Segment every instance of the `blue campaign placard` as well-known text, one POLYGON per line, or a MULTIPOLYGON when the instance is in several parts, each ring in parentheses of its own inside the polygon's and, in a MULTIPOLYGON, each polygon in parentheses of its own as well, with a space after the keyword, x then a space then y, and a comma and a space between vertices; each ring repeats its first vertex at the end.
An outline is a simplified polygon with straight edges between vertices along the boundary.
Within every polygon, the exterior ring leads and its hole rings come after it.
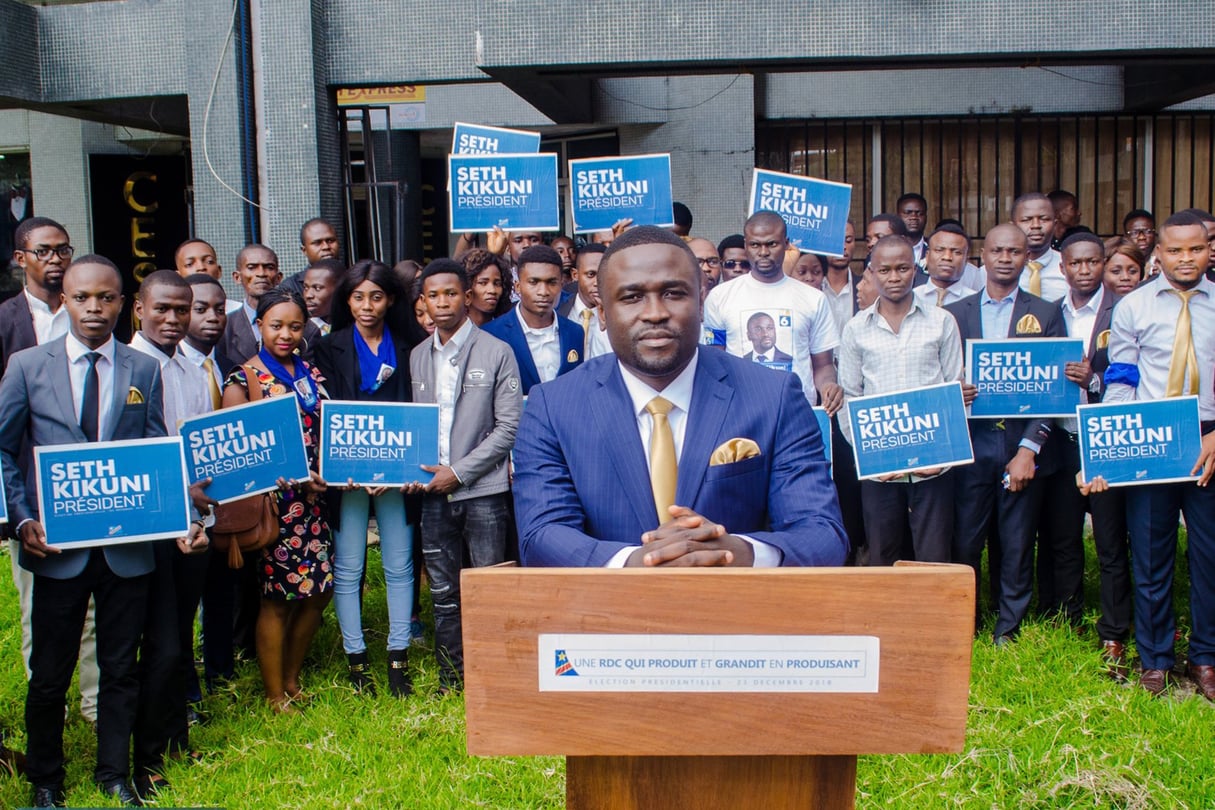
POLYGON ((539 133, 535 132, 456 122, 454 126, 451 154, 456 155, 519 154, 538 153, 541 137, 539 133))
POLYGON ((208 477, 213 479, 205 491, 220 504, 276 489, 278 479, 299 480, 310 476, 296 396, 280 396, 225 409, 183 421, 180 431, 191 483, 208 477))
POLYGON ((852 186, 847 184, 765 170, 756 168, 753 173, 749 212, 770 211, 778 214, 785 220, 789 241, 801 251, 836 257, 843 255, 845 235, 850 210, 852 186))
POLYGON ((968 340, 966 348, 966 381, 978 387, 978 394, 970 408, 970 418, 1074 417, 1076 407, 1084 402, 1084 388, 1066 379, 1064 371, 1067 362, 1081 362, 1085 351, 1084 340, 1069 338, 968 340))
POLYGON ((429 475, 420 470, 420 464, 435 465, 438 461, 439 405, 426 404, 325 401, 322 405, 322 420, 320 450, 320 476, 332 485, 341 486, 349 482, 362 486, 401 486, 414 481, 428 480, 429 475))
POLYGON ((674 226, 670 154, 605 157, 569 160, 571 207, 575 234, 609 230, 618 220, 632 219, 634 225, 674 226))
POLYGON ((833 465, 833 436, 831 426, 831 419, 827 414, 826 409, 820 406, 814 406, 813 409, 822 437, 826 459, 829 465, 833 465))
POLYGON ((449 199, 450 231, 457 233, 491 231, 495 226, 507 230, 556 231, 560 226, 558 199, 558 172, 557 155, 550 153, 541 154, 449 155, 449 199))
POLYGON ((1198 480, 1191 472, 1200 455, 1202 438, 1197 396, 1159 400, 1083 405, 1077 408, 1082 479, 1086 482, 1097 476, 1103 477, 1111 487, 1198 480))
POLYGON ((185 536, 190 526, 190 505, 180 437, 165 437, 139 440, 39 446, 34 449, 39 511, 48 545, 65 549, 128 543, 185 536))
POLYGON ((852 399, 847 404, 858 477, 863 479, 946 466, 969 464, 974 461, 960 383, 953 382, 904 391, 852 399))

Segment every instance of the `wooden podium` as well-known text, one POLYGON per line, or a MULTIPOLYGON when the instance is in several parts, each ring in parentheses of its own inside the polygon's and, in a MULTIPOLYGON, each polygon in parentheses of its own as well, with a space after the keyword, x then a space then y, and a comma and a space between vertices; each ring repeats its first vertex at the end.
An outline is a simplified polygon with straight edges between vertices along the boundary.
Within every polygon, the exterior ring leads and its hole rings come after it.
POLYGON ((974 608, 974 574, 967 566, 908 564, 892 568, 639 570, 486 568, 462 572, 468 753, 481 756, 566 755, 566 807, 582 809, 852 808, 854 804, 857 753, 944 753, 962 751, 967 711, 974 608), (541 668, 554 664, 540 657, 541 634, 877 636, 879 648, 877 692, 541 691, 541 668))

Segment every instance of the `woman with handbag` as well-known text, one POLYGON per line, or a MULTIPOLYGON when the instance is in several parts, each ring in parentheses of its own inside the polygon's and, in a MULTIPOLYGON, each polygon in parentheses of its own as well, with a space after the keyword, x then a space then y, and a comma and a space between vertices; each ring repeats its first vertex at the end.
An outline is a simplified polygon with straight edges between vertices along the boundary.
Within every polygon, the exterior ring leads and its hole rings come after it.
MULTIPOLYGON (((406 516, 405 497, 397 487, 363 487, 350 484, 340 492, 339 527, 335 537, 334 576, 334 604, 348 661, 350 679, 357 692, 374 694, 375 690, 369 674, 367 649, 363 632, 360 595, 366 560, 368 519, 373 504, 377 522, 388 609, 388 687, 393 696, 405 697, 413 691, 408 668, 411 610, 414 586, 413 533, 406 516)), ((315 361, 327 382, 332 399, 345 401, 408 402, 412 397, 408 358, 412 347, 403 325, 409 321, 408 299, 391 267, 365 259, 352 266, 341 279, 334 294, 332 314, 333 331, 316 348, 315 361)))
POLYGON ((298 711, 291 703, 301 695, 300 676, 304 657, 333 593, 332 542, 325 499, 326 484, 315 471, 321 397, 327 398, 320 374, 294 353, 301 343, 308 316, 305 303, 297 293, 274 289, 262 295, 258 303, 255 326, 260 334, 262 349, 231 372, 224 384, 223 407, 234 407, 263 397, 296 396, 310 464, 314 469, 309 478, 301 481, 280 480, 278 497, 279 537, 261 550, 258 571, 261 601, 256 628, 256 651, 268 702, 277 713, 294 713, 298 711), (250 397, 250 383, 258 387, 250 397))

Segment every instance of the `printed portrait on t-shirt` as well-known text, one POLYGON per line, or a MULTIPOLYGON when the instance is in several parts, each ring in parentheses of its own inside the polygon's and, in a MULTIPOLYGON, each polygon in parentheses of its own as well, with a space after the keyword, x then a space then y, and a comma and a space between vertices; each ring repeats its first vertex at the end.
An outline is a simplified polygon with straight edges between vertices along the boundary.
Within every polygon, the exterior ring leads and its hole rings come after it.
POLYGON ((769 308, 761 310, 747 310, 740 313, 740 330, 746 339, 745 345, 748 349, 744 359, 762 364, 768 367, 791 372, 793 359, 788 351, 793 345, 792 314, 790 310, 769 308))

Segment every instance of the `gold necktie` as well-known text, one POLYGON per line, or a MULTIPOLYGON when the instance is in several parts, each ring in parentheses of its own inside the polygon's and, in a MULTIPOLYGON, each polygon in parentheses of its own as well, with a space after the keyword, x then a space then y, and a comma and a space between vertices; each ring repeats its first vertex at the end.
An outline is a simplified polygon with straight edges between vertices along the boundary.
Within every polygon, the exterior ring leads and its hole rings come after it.
POLYGON ((1190 298, 1198 291, 1194 290, 1183 291, 1171 289, 1180 299, 1181 305, 1176 324, 1175 334, 1165 393, 1166 397, 1176 397, 1184 393, 1197 394, 1199 390, 1199 371, 1193 342, 1189 304, 1190 298), (1185 384, 1187 375, 1189 379, 1188 392, 1185 384))
POLYGON ((669 507, 674 504, 677 478, 677 467, 673 435, 667 415, 673 409, 673 404, 661 397, 655 397, 646 406, 646 410, 651 416, 653 422, 650 441, 650 474, 653 494, 660 526, 670 519, 669 507))
POLYGON ((589 307, 581 311, 581 319, 584 332, 583 361, 589 360, 590 337, 591 339, 590 324, 594 313, 589 307))
POLYGON ((1028 262, 1028 266, 1030 273, 1028 284, 1029 291, 1036 296, 1041 296, 1041 272, 1043 265, 1041 262, 1032 260, 1028 262))
POLYGON ((222 396, 215 377, 213 360, 209 357, 204 359, 203 368, 206 374, 208 387, 213 410, 220 410, 222 403, 222 396))
POLYGON ((942 287, 937 289, 936 298, 936 307, 943 307, 946 295, 948 290, 942 287))

